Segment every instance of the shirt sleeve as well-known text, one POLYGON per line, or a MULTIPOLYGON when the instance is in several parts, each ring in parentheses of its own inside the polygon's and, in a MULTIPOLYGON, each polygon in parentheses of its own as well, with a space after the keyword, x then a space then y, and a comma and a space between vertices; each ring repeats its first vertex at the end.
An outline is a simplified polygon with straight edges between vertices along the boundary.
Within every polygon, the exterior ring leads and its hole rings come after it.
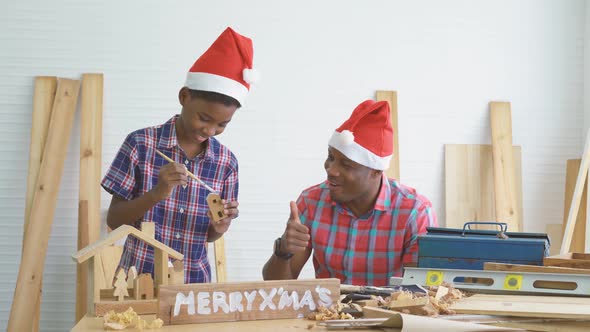
POLYGON ((223 199, 224 199, 228 202, 238 201, 239 182, 238 171, 238 165, 235 159, 223 182, 223 187, 221 195, 223 199))
POLYGON ((127 200, 133 199, 137 194, 137 182, 136 177, 139 173, 138 164, 139 166, 139 160, 136 141, 134 135, 130 134, 126 138, 114 159, 109 169, 102 180, 101 185, 105 190, 111 194, 120 196, 127 200))
POLYGON ((437 225, 437 219, 430 202, 428 201, 421 203, 411 212, 407 222, 404 242, 404 246, 402 260, 402 265, 416 264, 418 260, 418 235, 423 234, 427 232, 426 227, 435 226, 437 225))

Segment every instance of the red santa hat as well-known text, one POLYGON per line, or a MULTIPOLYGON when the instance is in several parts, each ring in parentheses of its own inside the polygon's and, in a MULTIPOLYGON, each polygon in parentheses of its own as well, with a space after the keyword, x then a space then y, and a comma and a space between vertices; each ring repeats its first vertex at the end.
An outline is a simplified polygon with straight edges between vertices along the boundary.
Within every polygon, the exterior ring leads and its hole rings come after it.
POLYGON ((329 141, 329 145, 342 153, 348 158, 371 169, 383 170, 388 169, 393 152, 393 132, 390 113, 390 108, 388 103, 384 101, 376 102, 372 100, 366 100, 356 107, 349 118, 335 131, 329 141))
POLYGON ((232 29, 228 27, 214 42, 205 53, 200 56, 188 72, 185 84, 188 89, 215 92, 232 97, 242 104, 250 89, 250 84, 254 83, 258 77, 258 73, 252 68, 253 62, 253 44, 250 38, 240 35, 232 29))

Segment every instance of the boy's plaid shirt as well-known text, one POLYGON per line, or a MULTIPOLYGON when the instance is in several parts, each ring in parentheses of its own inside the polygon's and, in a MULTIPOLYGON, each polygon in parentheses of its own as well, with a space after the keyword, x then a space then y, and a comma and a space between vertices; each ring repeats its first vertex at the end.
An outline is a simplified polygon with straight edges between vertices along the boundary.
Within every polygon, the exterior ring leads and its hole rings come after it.
MULTIPOLYGON (((178 144, 175 127, 178 114, 162 125, 140 129, 128 135, 101 184, 105 190, 129 200, 139 197, 152 189, 157 184, 159 169, 168 162, 156 153, 157 149, 175 161, 184 164, 187 169, 220 193, 221 197, 228 201, 236 201, 238 194, 238 163, 233 153, 214 138, 209 138, 206 151, 193 159, 188 159, 178 144)), ((184 258, 185 283, 209 282, 211 278, 211 270, 207 255, 207 237, 210 220, 207 215, 208 207, 205 198, 210 192, 194 180, 189 178, 187 187, 178 186, 174 189, 170 197, 162 201, 146 212, 142 219, 136 222, 135 227, 140 228, 141 221, 155 222, 155 238, 159 241, 183 254, 184 258)), ((129 237, 126 242, 119 266, 127 270, 130 266, 135 265, 139 273, 153 273, 154 264, 153 255, 153 248, 133 237, 129 237)))

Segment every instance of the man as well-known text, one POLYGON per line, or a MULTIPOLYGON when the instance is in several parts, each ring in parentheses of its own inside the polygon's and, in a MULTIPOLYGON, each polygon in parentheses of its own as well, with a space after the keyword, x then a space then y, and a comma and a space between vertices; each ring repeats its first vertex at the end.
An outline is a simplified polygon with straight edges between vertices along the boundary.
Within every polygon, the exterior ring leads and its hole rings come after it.
MULTIPOLYGON (((238 214, 238 163, 233 153, 213 137, 223 132, 249 91, 252 75, 253 48, 251 40, 228 27, 201 57, 197 59, 187 75, 185 86, 180 89, 178 96, 182 111, 163 124, 138 130, 128 135, 102 182, 103 188, 113 195, 106 222, 113 229, 125 224, 139 228, 143 221, 155 222, 155 238, 184 255, 185 283, 210 282, 211 269, 207 256, 207 244, 221 237, 228 229, 232 221, 238 214), (211 221, 206 200, 209 191, 195 180, 187 177, 188 171, 194 174, 220 194, 223 199, 225 218, 216 223, 211 221), (176 162, 168 163, 155 150, 162 152, 176 162)), ((139 273, 153 273, 154 265, 153 248, 130 236, 126 241, 119 267, 126 270, 134 265, 139 273)))
POLYGON ((386 177, 383 172, 388 166, 393 152, 393 134, 388 103, 368 100, 356 107, 349 119, 334 132, 329 142, 328 155, 324 165, 327 175, 326 181, 303 191, 296 202, 290 202, 291 213, 284 234, 275 241, 274 252, 263 268, 264 280, 279 279, 296 279, 312 253, 316 278, 338 278, 344 284, 383 286, 388 284, 390 277, 403 274, 403 265, 417 263, 417 235, 425 232, 427 226, 435 226, 437 222, 430 201, 412 189, 386 177))

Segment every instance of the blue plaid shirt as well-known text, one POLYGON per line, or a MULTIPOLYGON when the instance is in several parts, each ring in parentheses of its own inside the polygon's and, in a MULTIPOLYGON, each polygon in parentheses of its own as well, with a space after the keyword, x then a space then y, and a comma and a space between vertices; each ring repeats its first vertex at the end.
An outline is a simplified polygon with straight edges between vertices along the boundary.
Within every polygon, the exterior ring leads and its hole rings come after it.
MULTIPOLYGON (((178 144, 175 128, 176 115, 164 124, 138 130, 128 135, 101 183, 103 188, 111 194, 120 196, 127 200, 132 200, 149 191, 157 184, 159 169, 168 162, 156 153, 157 149, 175 161, 186 165, 187 169, 221 194, 221 198, 236 202, 238 194, 238 163, 233 153, 214 138, 209 138, 206 150, 198 156, 190 160, 178 144)), ((169 198, 161 201, 145 213, 142 219, 135 222, 135 227, 140 228, 141 222, 155 222, 155 239, 183 254, 184 260, 185 283, 196 283, 209 282, 211 278, 211 270, 207 255, 207 238, 210 221, 207 215, 208 207, 206 201, 208 190, 189 177, 188 185, 176 187, 169 198)), ((153 249, 134 237, 127 238, 119 266, 127 271, 130 266, 134 265, 139 273, 153 273, 154 264, 153 249)))

